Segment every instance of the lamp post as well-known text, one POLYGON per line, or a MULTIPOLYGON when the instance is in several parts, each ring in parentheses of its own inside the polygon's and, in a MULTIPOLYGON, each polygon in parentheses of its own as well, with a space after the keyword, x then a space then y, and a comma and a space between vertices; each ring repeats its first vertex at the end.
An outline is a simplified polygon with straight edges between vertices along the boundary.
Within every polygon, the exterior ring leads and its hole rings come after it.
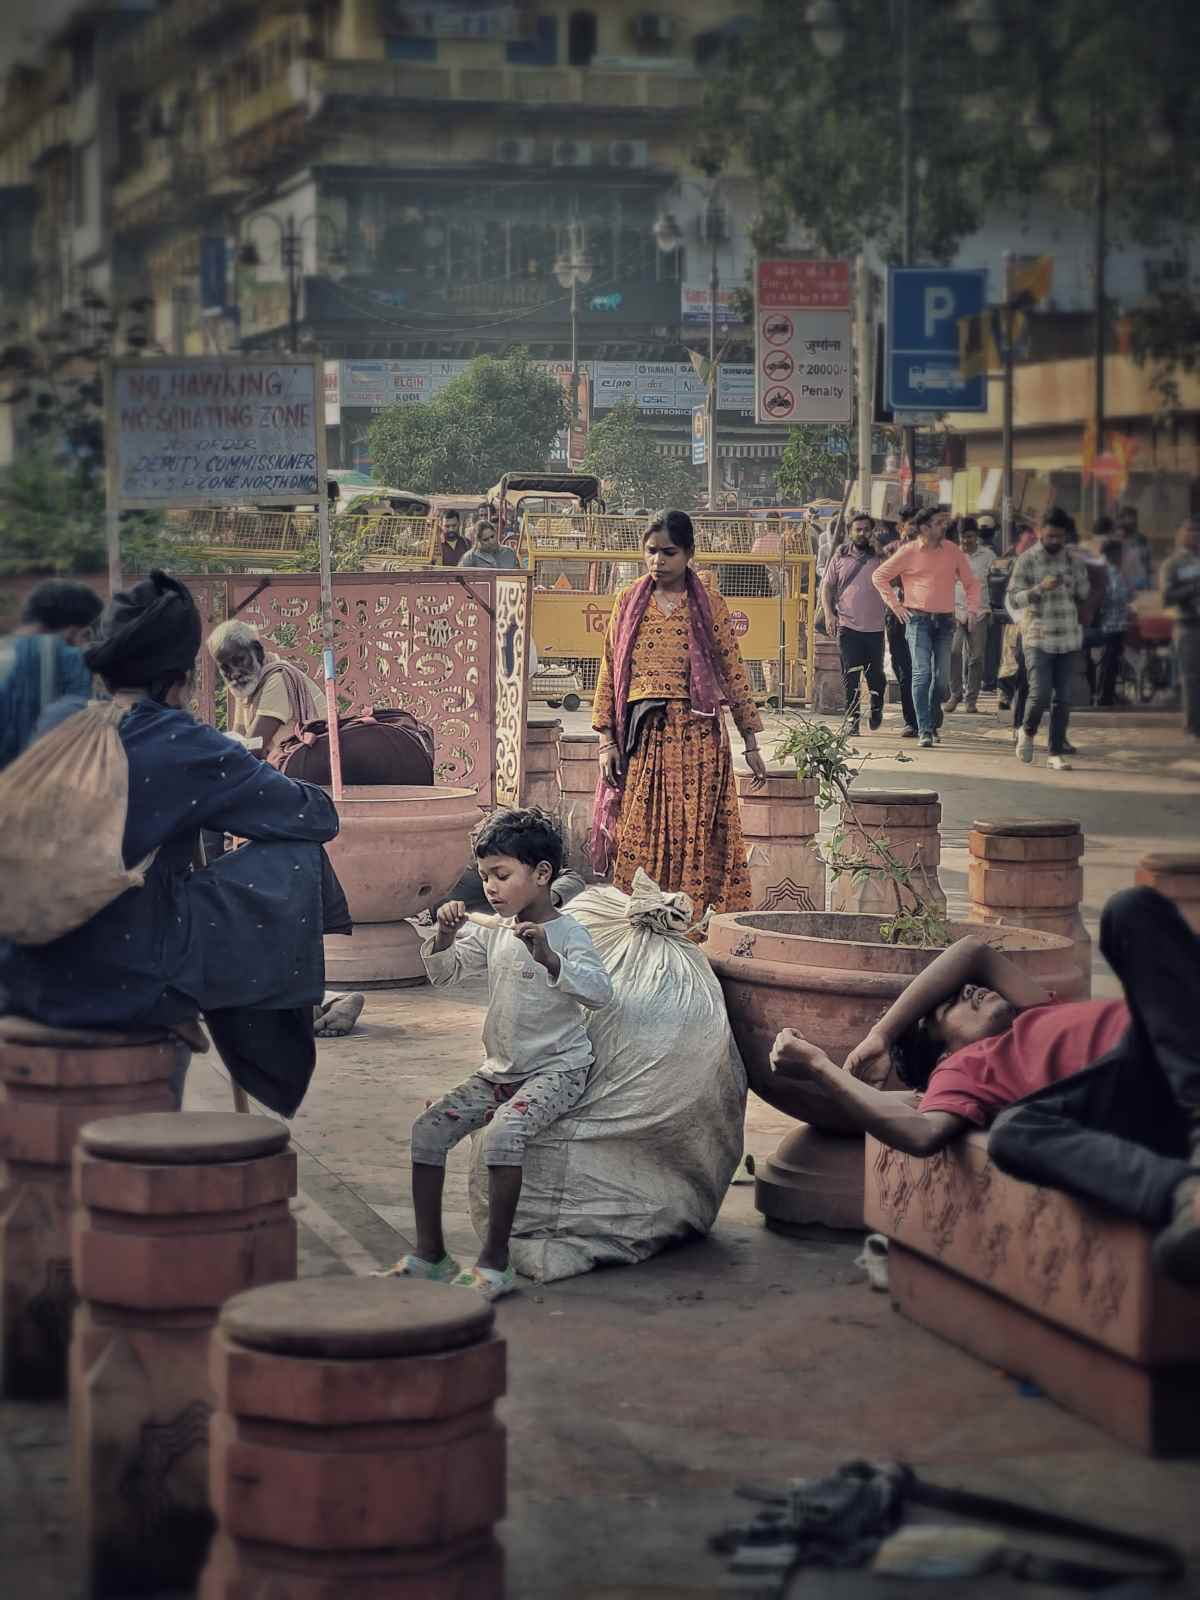
MULTIPOLYGON (((345 247, 332 219, 316 212, 298 222, 290 212, 284 220, 270 211, 258 211, 247 219, 247 230, 262 218, 270 221, 278 229, 280 262, 287 276, 288 296, 288 348, 293 354, 298 350, 299 294, 303 263, 303 229, 311 223, 318 234, 322 223, 331 231, 334 240, 329 259, 335 264, 344 264, 346 257, 345 247)), ((262 257, 252 239, 247 241, 238 252, 239 264, 254 268, 261 264, 262 257)))
MULTIPOLYGON (((568 249, 557 257, 554 264, 555 276, 560 285, 570 289, 571 358, 571 432, 577 428, 579 380, 577 325, 578 309, 578 285, 588 283, 593 275, 593 261, 585 251, 582 224, 572 220, 568 225, 568 249)), ((571 433, 568 433, 568 468, 570 465, 570 447, 571 433)))
MULTIPOLYGON (((705 206, 698 223, 699 238, 710 246, 708 353, 706 395, 707 450, 707 502, 710 513, 717 510, 718 487, 716 434, 719 362, 716 343, 717 333, 717 312, 720 286, 719 249, 730 237, 726 214, 718 200, 716 182, 705 187, 705 206)), ((673 215, 667 213, 656 220, 653 231, 658 248, 666 255, 678 250, 683 242, 683 236, 673 215)))

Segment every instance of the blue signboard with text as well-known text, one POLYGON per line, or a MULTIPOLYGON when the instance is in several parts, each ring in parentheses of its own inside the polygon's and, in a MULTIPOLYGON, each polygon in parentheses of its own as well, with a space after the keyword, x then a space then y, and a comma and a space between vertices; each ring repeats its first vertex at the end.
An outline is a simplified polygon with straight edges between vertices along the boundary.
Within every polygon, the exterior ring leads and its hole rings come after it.
POLYGON ((981 313, 986 306, 986 273, 983 269, 917 268, 889 268, 886 355, 887 406, 898 411, 987 411, 987 380, 985 374, 965 380, 960 371, 959 319, 981 313))

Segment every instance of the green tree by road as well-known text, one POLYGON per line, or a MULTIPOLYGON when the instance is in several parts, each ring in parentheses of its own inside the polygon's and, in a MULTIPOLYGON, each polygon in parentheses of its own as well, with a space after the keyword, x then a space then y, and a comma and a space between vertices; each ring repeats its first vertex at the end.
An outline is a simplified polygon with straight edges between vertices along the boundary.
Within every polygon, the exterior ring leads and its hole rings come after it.
POLYGON ((664 456, 635 403, 627 397, 610 410, 591 428, 582 468, 603 480, 606 499, 613 508, 692 509, 696 502, 696 484, 685 463, 664 456))
POLYGON ((421 493, 485 491, 506 471, 544 469, 552 444, 567 422, 567 404, 559 379, 531 361, 526 351, 518 350, 504 358, 481 357, 428 404, 391 406, 373 420, 368 431, 374 474, 379 482, 421 493))

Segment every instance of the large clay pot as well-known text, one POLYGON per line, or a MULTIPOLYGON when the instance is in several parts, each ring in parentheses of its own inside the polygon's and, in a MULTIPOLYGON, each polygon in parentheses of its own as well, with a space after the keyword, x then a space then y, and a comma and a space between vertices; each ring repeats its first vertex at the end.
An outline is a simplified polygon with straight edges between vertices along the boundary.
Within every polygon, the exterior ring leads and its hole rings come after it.
POLYGON ((971 921, 1027 927, 1063 935, 1073 942, 1083 998, 1091 995, 1092 942, 1079 912, 1084 878, 1080 862, 1085 850, 1080 822, 1069 819, 1020 818, 975 821, 968 838, 970 858, 968 871, 971 921))
MULTIPOLYGON (((934 959, 939 951, 888 945, 880 941, 878 916, 804 912, 728 913, 712 918, 705 950, 723 986, 731 1026, 751 1079, 769 1070, 769 1051, 778 1032, 787 1027, 797 1029, 840 1064, 910 981, 934 959)), ((950 924, 955 939, 970 934, 987 940, 1062 998, 1077 998, 1081 986, 1070 940, 1050 933, 959 922, 950 924)))
POLYGON ((424 982, 424 971, 419 952, 421 936, 407 921, 445 897, 469 861, 469 834, 481 816, 475 791, 463 788, 401 786, 347 787, 338 806, 342 829, 326 850, 345 891, 355 927, 352 939, 332 934, 325 941, 327 981, 331 987, 380 988, 424 982))
POLYGON ((1194 932, 1200 935, 1200 852, 1188 853, 1163 853, 1146 854, 1138 860, 1134 883, 1154 888, 1174 902, 1194 932))

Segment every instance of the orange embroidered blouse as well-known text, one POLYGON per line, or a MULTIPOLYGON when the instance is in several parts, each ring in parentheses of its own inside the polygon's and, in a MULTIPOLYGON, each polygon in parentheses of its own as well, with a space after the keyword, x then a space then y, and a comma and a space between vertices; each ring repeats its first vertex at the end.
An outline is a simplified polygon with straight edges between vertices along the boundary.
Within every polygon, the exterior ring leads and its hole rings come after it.
MULTIPOLYGON (((645 699, 682 700, 689 699, 689 604, 685 594, 670 616, 660 610, 653 595, 642 618, 634 644, 629 695, 630 703, 645 699)), ((741 734, 761 731, 763 724, 735 638, 728 608, 720 593, 708 589, 719 663, 730 698, 730 711, 741 734)), ((613 653, 619 618, 632 590, 626 588, 618 597, 611 614, 593 702, 592 726, 598 730, 613 730, 616 725, 613 684, 613 653)))

